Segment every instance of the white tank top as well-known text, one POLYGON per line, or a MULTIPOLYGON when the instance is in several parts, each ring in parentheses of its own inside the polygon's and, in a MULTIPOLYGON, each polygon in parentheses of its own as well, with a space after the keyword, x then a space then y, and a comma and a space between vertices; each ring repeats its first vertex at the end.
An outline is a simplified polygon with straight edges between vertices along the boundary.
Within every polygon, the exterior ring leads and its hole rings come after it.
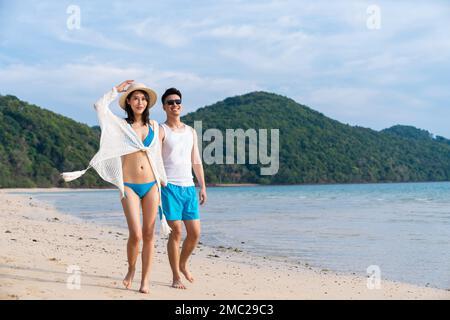
POLYGON ((162 144, 162 156, 167 177, 167 182, 180 186, 195 186, 192 173, 192 162, 191 157, 194 137, 191 126, 185 125, 184 130, 175 132, 164 123, 162 123, 161 126, 166 134, 162 144))

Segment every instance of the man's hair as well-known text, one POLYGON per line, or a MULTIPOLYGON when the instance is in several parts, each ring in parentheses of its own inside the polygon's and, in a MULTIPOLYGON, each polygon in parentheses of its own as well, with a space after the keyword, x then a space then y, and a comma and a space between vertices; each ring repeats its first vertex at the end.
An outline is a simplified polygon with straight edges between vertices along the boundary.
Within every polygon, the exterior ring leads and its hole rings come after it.
POLYGON ((181 92, 177 89, 172 87, 172 88, 167 89, 163 95, 162 95, 161 99, 163 106, 166 98, 171 95, 174 94, 178 95, 180 98, 181 100, 182 98, 182 96, 181 92))

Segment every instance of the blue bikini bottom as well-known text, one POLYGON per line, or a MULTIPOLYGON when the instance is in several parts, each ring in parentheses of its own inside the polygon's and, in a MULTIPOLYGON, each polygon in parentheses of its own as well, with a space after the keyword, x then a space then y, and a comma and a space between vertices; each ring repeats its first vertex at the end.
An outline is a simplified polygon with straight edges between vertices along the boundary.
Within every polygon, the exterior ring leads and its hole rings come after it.
POLYGON ((155 185, 157 181, 156 180, 148 183, 139 184, 129 183, 125 182, 124 185, 127 186, 133 190, 140 198, 141 199, 143 199, 150 189, 155 185))

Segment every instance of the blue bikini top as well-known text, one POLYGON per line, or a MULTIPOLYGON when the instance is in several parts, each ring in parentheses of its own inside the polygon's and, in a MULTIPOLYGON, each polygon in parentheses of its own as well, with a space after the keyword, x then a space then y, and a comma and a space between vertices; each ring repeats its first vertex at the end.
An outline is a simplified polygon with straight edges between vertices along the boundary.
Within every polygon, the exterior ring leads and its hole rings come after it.
MULTIPOLYGON (((154 132, 151 126, 149 125, 147 125, 149 128, 148 134, 147 134, 146 138, 142 141, 144 146, 147 147, 149 147, 154 137, 154 132)), ((134 130, 131 125, 130 123, 129 125, 132 130, 134 130)))
POLYGON ((145 147, 149 147, 154 137, 154 132, 150 125, 149 127, 149 131, 148 134, 144 140, 143 143, 145 147))

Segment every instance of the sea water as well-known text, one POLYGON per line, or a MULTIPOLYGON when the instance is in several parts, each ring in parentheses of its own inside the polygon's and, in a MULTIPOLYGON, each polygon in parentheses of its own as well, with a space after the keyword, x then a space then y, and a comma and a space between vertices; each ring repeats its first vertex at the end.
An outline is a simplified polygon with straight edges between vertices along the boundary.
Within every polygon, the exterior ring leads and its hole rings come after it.
MULTIPOLYGON (((431 183, 353 184, 238 187, 221 187, 207 188, 208 200, 206 205, 201 207, 202 235, 201 242, 206 245, 238 248, 251 254, 281 258, 294 262, 307 263, 312 267, 366 275, 368 267, 375 266, 381 270, 381 278, 440 288, 450 288, 450 182, 431 183)), ((36 198, 53 204, 58 210, 98 223, 127 228, 117 190, 105 190, 73 191, 62 192, 27 192, 36 198)))

